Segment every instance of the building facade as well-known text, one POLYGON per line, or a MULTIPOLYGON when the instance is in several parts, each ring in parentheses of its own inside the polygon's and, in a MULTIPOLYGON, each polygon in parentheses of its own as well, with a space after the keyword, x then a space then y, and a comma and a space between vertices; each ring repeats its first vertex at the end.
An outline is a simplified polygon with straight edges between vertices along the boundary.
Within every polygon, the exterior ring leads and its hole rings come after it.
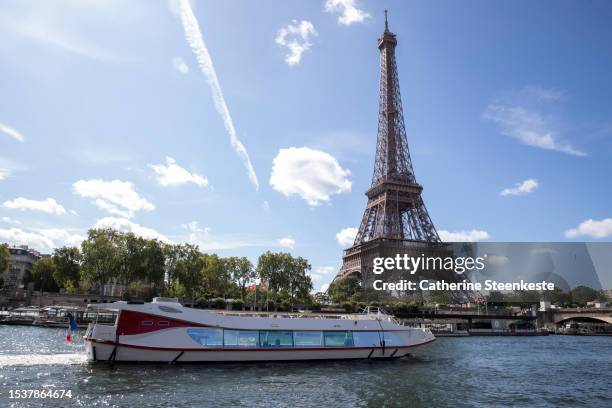
POLYGON ((8 297, 22 297, 29 288, 27 282, 31 275, 34 263, 39 259, 46 256, 35 250, 30 248, 26 245, 9 247, 8 267, 2 274, 4 284, 2 288, 2 293, 8 297))

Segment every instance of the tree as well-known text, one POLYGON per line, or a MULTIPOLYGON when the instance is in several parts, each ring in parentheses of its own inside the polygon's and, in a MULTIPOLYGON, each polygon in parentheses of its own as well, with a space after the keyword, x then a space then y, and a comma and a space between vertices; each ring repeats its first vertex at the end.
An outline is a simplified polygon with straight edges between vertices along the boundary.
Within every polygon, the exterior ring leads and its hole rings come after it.
POLYGON ((185 297, 195 302, 195 300, 200 288, 201 274, 204 264, 204 259, 201 254, 197 245, 185 244, 181 245, 175 245, 166 248, 168 260, 167 265, 167 269, 169 284, 169 291, 172 295, 185 297))
POLYGON ((55 268, 53 274, 53 278, 59 287, 63 287, 70 292, 74 291, 78 287, 80 279, 81 259, 81 255, 80 250, 76 247, 62 247, 54 250, 52 258, 55 268))
POLYGON ((268 287, 268 296, 272 298, 275 302, 289 301, 292 307, 293 303, 296 298, 304 302, 310 302, 310 298, 309 293, 312 288, 312 282, 310 277, 306 273, 311 267, 307 260, 301 257, 294 258, 288 253, 272 253, 268 251, 260 256, 258 261, 257 272, 263 281, 267 283, 268 287))
POLYGON ((108 282, 113 278, 119 278, 122 274, 122 257, 119 251, 120 233, 111 229, 90 229, 88 232, 88 238, 82 242, 82 271, 83 275, 90 283, 98 283, 100 286, 100 296, 104 296, 104 284, 108 282))
POLYGON ((428 301, 431 304, 448 305, 457 303, 456 299, 452 292, 453 291, 441 290, 435 290, 427 292, 429 296, 428 301))
POLYGON ((42 291, 53 292, 58 292, 58 286, 53 277, 56 269, 52 257, 44 257, 37 260, 34 264, 32 270, 32 278, 35 288, 42 291))
POLYGON ((600 294, 595 290, 589 287, 585 286, 577 286, 576 288, 572 289, 570 293, 572 298, 573 302, 580 306, 585 306, 587 302, 592 301, 598 298, 600 294))
POLYGON ((257 276, 252 263, 245 257, 230 257, 226 259, 226 266, 233 282, 239 289, 241 298, 243 305, 246 300, 246 288, 257 276))
POLYGON ((505 297, 503 293, 499 291, 490 291, 488 296, 487 297, 487 302, 498 305, 503 305, 506 301, 505 297))
POLYGON ((294 299, 297 299, 301 301, 310 303, 311 300, 309 295, 313 287, 311 277, 307 273, 311 268, 311 266, 306 259, 301 257, 293 258, 291 256, 288 268, 288 290, 290 297, 291 308, 293 308, 294 299))
POLYGON ((2 276, 4 272, 8 269, 8 259, 10 255, 9 249, 7 244, 0 244, 0 288, 2 288, 4 283, 3 280, 2 276))
POLYGON ((346 301, 350 300, 360 293, 361 287, 359 279, 356 276, 350 275, 345 277, 331 283, 329 287, 327 292, 332 300, 337 303, 346 301))
POLYGON ((551 304, 557 305, 560 306, 570 304, 572 303, 572 297, 570 293, 566 292, 565 292, 561 289, 557 287, 556 286, 554 290, 550 292, 549 291, 549 296, 551 304))
POLYGON ((154 293, 163 286, 165 268, 165 253, 161 243, 156 240, 152 240, 137 236, 132 233, 122 234, 122 238, 119 242, 119 246, 118 252, 121 259, 121 280, 124 284, 132 286, 133 290, 140 293, 149 292, 152 287, 154 293))
POLYGON ((201 256, 202 260, 201 279, 200 285, 201 293, 209 297, 216 297, 225 298, 229 289, 231 284, 229 272, 227 271, 225 260, 219 257, 215 254, 202 254, 201 256))
POLYGON ((268 289, 271 291, 277 292, 288 287, 289 285, 288 273, 291 255, 287 253, 273 253, 268 251, 260 256, 258 260, 257 272, 261 279, 268 285, 268 289))

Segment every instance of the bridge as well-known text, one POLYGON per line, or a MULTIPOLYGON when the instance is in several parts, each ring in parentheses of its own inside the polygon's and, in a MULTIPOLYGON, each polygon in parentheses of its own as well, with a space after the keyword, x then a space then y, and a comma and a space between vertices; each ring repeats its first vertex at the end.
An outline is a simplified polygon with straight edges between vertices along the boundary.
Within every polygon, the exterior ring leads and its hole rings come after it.
POLYGON ((558 325, 570 320, 588 322, 596 322, 612 324, 612 308, 599 309, 589 308, 565 308, 561 309, 551 309, 550 311, 542 312, 547 321, 552 322, 558 325))

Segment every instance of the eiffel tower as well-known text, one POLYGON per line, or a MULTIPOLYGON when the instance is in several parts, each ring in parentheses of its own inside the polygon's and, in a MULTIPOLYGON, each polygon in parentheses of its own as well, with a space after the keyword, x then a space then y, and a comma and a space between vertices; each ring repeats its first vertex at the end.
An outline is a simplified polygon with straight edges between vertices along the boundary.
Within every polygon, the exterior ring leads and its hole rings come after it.
POLYGON ((343 265, 336 279, 355 274, 365 283, 372 265, 371 258, 378 256, 394 256, 399 253, 410 253, 418 255, 429 249, 439 247, 440 239, 426 208, 421 195, 423 188, 416 180, 411 160, 405 129, 395 51, 397 43, 396 35, 389 31, 386 10, 385 11, 385 29, 378 41, 378 47, 380 51, 380 72, 378 128, 376 153, 371 187, 365 193, 368 199, 365 211, 353 246, 345 251, 343 258, 343 265))

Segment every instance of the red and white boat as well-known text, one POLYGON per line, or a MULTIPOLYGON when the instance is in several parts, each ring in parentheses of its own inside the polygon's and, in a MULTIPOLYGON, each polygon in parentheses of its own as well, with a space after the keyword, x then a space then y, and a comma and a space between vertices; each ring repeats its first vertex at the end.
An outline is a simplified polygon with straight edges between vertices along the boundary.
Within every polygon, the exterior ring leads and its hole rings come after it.
POLYGON ((428 329, 413 328, 401 325, 391 316, 379 310, 369 309, 363 314, 328 316, 303 314, 283 317, 252 316, 201 310, 184 307, 174 299, 156 298, 151 303, 137 304, 120 302, 89 306, 119 311, 116 324, 90 324, 85 336, 89 361, 156 362, 217 362, 278 361, 341 359, 390 359, 405 356, 412 348, 432 342, 436 339, 428 329))

